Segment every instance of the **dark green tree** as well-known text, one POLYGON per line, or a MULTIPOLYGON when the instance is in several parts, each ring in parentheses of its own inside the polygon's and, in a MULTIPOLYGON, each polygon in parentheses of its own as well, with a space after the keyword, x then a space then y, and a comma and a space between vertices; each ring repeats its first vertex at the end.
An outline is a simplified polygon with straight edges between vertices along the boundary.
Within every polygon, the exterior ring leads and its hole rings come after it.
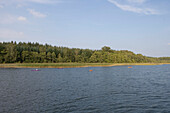
POLYGON ((7 52, 5 56, 5 62, 8 63, 14 63, 15 62, 17 58, 17 54, 16 47, 13 43, 12 41, 10 45, 9 43, 6 47, 6 52, 7 52))
POLYGON ((107 52, 108 52, 112 49, 111 48, 107 46, 103 46, 105 47, 102 47, 102 51, 107 52))
POLYGON ((62 61, 63 63, 63 57, 62 59, 60 52, 58 55, 57 62, 61 63, 62 61))
POLYGON ((56 55, 54 51, 52 54, 52 62, 55 63, 56 61, 56 55))

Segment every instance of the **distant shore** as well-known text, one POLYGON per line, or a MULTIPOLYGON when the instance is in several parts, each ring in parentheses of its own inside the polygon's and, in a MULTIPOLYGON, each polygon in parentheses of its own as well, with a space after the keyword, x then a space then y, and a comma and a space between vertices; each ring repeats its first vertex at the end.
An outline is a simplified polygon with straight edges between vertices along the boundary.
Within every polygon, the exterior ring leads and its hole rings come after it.
POLYGON ((7 64, 0 64, 0 68, 72 68, 87 67, 105 67, 118 66, 139 65, 157 65, 170 64, 170 63, 13 63, 9 64, 5 63, 7 64))

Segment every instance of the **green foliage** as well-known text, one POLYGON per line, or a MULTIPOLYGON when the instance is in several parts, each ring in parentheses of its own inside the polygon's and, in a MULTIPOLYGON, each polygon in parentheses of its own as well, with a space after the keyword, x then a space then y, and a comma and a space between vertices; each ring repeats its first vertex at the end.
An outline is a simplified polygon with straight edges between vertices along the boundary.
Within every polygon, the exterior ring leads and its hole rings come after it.
POLYGON ((105 46, 100 49, 102 50, 96 50, 84 49, 74 48, 60 47, 52 46, 47 44, 43 45, 38 43, 34 43, 28 42, 29 43, 22 42, 17 43, 12 41, 10 42, 6 42, 0 43, 0 63, 49 63, 61 63, 68 62, 87 63, 145 63, 164 62, 170 62, 170 57, 163 57, 159 58, 147 57, 140 54, 134 54, 134 53, 130 51, 124 50, 119 51, 113 50, 109 47, 105 46))
POLYGON ((57 62, 61 63, 62 61, 63 63, 63 57, 62 59, 60 52, 58 55, 57 62))
POLYGON ((52 61, 52 56, 51 52, 48 52, 47 55, 47 59, 48 63, 51 63, 52 61))
POLYGON ((107 52, 108 52, 112 49, 110 47, 104 46, 103 48, 102 46, 102 51, 107 52))
POLYGON ((170 57, 161 57, 157 59, 161 60, 162 63, 170 63, 170 57))
POLYGON ((52 62, 55 63, 56 61, 56 55, 54 51, 52 54, 52 62))
POLYGON ((6 53, 4 57, 6 63, 14 63, 15 62, 17 58, 17 54, 16 47, 13 43, 12 41, 12 43, 5 46, 5 49, 6 53))

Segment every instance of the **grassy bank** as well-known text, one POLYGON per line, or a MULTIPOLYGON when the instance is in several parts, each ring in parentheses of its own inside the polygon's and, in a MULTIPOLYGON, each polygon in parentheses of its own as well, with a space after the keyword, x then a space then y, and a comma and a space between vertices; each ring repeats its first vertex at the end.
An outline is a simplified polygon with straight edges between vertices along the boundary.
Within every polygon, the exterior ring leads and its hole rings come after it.
POLYGON ((0 68, 68 68, 83 67, 103 67, 116 66, 131 65, 156 65, 169 64, 167 63, 13 63, 11 64, 0 64, 0 68))

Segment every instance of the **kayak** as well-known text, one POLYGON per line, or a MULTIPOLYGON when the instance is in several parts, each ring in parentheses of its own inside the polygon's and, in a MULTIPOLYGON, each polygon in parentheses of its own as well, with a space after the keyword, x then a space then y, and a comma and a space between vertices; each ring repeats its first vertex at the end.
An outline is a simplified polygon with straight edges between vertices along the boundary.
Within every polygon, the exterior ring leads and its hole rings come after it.
POLYGON ((33 70, 30 71, 41 71, 37 69, 33 70))

